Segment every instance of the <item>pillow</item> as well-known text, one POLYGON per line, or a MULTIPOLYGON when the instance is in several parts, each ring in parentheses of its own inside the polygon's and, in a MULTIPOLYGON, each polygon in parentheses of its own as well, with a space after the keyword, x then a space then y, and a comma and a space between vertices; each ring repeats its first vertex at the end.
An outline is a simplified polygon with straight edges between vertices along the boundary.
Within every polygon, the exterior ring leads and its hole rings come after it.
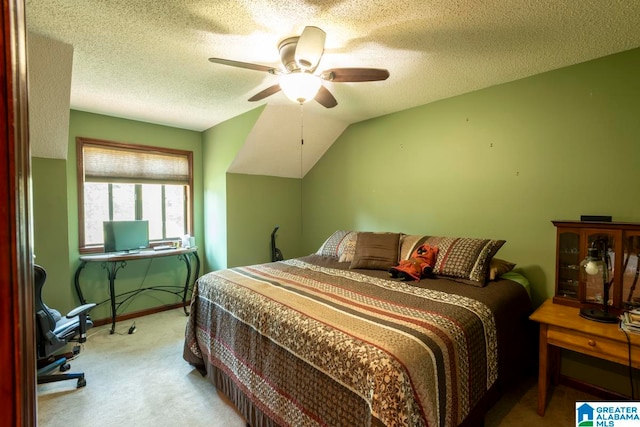
POLYGON ((357 235, 354 256, 349 268, 354 269, 356 268, 365 269, 386 270, 398 264, 398 257, 400 233, 386 233, 360 232, 357 235))
POLYGON ((489 273, 488 280, 495 280, 504 274, 511 271, 515 268, 516 264, 508 261, 496 258, 492 258, 490 262, 489 273))
POLYGON ((344 238, 339 246, 338 252, 340 253, 339 258, 339 262, 352 262, 355 253, 355 249, 357 238, 358 233, 352 231, 344 238))
POLYGON ((408 260, 413 252, 417 249, 426 241, 429 236, 421 235, 402 235, 401 240, 399 254, 399 260, 408 260))
POLYGON ((472 285, 481 287, 485 285, 488 274, 491 259, 506 241, 502 240, 497 240, 470 238, 430 237, 427 241, 430 245, 439 247, 438 257, 434 271, 435 274, 461 279, 472 285))
POLYGON ((335 259, 339 259, 345 249, 345 245, 348 241, 348 239, 352 233, 354 234, 356 233, 351 231, 345 230, 338 230, 333 233, 321 246, 316 253, 318 255, 330 257, 335 259))
POLYGON ((485 285, 489 274, 490 262, 494 255, 504 244, 505 240, 498 240, 471 238, 409 235, 403 237, 400 252, 401 259, 406 259, 418 247, 423 244, 428 244, 439 248, 437 260, 433 270, 434 274, 453 278, 468 284, 481 287, 485 285))

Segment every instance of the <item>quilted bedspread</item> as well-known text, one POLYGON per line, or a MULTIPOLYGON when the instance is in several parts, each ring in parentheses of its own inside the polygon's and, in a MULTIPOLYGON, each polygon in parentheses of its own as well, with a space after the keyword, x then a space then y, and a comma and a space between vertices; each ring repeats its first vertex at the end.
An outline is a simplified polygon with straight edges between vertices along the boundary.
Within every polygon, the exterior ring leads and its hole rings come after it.
POLYGON ((200 278, 194 291, 185 342, 184 358, 191 364, 205 368, 211 366, 223 372, 254 407, 277 425, 300 426, 356 426, 360 425, 413 426, 456 426, 462 421, 498 378, 498 337, 493 311, 483 302, 463 295, 367 275, 358 271, 339 269, 295 259, 287 261, 216 271, 200 278))

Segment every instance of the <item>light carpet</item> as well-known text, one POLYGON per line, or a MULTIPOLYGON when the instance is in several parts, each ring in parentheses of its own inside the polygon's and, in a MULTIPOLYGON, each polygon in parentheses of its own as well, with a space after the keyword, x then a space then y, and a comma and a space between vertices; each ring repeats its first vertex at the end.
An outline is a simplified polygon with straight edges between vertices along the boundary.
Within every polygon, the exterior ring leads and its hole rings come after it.
MULTIPOLYGON (((89 330, 89 337, 78 357, 71 361, 71 372, 85 371, 87 386, 77 389, 75 380, 38 385, 38 425, 47 427, 68 426, 107 427, 125 425, 140 427, 178 426, 245 427, 244 421, 225 397, 218 393, 212 384, 182 358, 183 339, 187 319, 182 309, 175 309, 135 319, 136 333, 130 335, 126 333, 132 324, 132 320, 117 323, 115 335, 109 335, 110 324, 89 330)), ((561 426, 574 425, 575 400, 596 400, 593 396, 562 386, 554 387, 544 419, 537 416, 537 385, 534 377, 526 379, 507 393, 486 416, 485 427, 554 425, 561 426)))

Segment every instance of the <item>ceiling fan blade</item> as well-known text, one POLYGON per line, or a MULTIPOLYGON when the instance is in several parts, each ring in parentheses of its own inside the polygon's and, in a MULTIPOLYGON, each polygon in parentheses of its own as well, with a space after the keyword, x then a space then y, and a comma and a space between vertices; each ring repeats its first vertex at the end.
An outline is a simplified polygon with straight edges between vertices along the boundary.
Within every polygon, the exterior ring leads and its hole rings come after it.
POLYGON ((314 99, 323 106, 327 108, 332 108, 337 105, 337 101, 330 91, 322 85, 319 90, 314 99))
POLYGON ((324 49, 326 34, 322 29, 314 26, 307 26, 304 29, 298 40, 295 52, 295 61, 301 69, 313 72, 318 65, 324 51, 324 49))
POLYGON ((279 84, 275 84, 259 92, 250 98, 248 101, 252 102, 261 100, 267 97, 276 93, 281 90, 279 84))
POLYGON ((334 69, 329 69, 322 72, 320 78, 334 82, 362 82, 386 80, 389 76, 389 72, 385 69, 369 68, 332 68, 334 69))
POLYGON ((239 61, 231 60, 220 58, 209 58, 209 62, 230 66, 259 71, 267 72, 272 74, 276 74, 279 72, 275 68, 258 64, 248 63, 239 61))

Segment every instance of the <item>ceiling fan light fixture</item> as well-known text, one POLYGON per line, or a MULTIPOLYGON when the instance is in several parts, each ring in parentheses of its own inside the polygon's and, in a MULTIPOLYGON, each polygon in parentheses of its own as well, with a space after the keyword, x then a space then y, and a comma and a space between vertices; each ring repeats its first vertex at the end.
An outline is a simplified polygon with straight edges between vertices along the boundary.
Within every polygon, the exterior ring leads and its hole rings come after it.
POLYGON ((354 67, 345 67, 326 69, 317 73, 316 71, 324 53, 326 34, 322 29, 312 26, 306 26, 300 36, 293 36, 282 39, 278 44, 281 62, 284 68, 278 68, 222 58, 209 58, 209 62, 246 69, 265 72, 279 77, 279 82, 264 89, 247 100, 251 102, 260 101, 282 90, 289 99, 302 105, 313 99, 326 108, 333 108, 339 104, 331 92, 322 83, 323 79, 334 83, 347 82, 369 82, 386 80, 389 76, 389 72, 385 69, 354 67))
POLYGON ((320 78, 308 72, 303 72, 299 71, 280 75, 279 85, 281 89, 287 97, 294 102, 302 104, 314 99, 322 84, 320 78))

